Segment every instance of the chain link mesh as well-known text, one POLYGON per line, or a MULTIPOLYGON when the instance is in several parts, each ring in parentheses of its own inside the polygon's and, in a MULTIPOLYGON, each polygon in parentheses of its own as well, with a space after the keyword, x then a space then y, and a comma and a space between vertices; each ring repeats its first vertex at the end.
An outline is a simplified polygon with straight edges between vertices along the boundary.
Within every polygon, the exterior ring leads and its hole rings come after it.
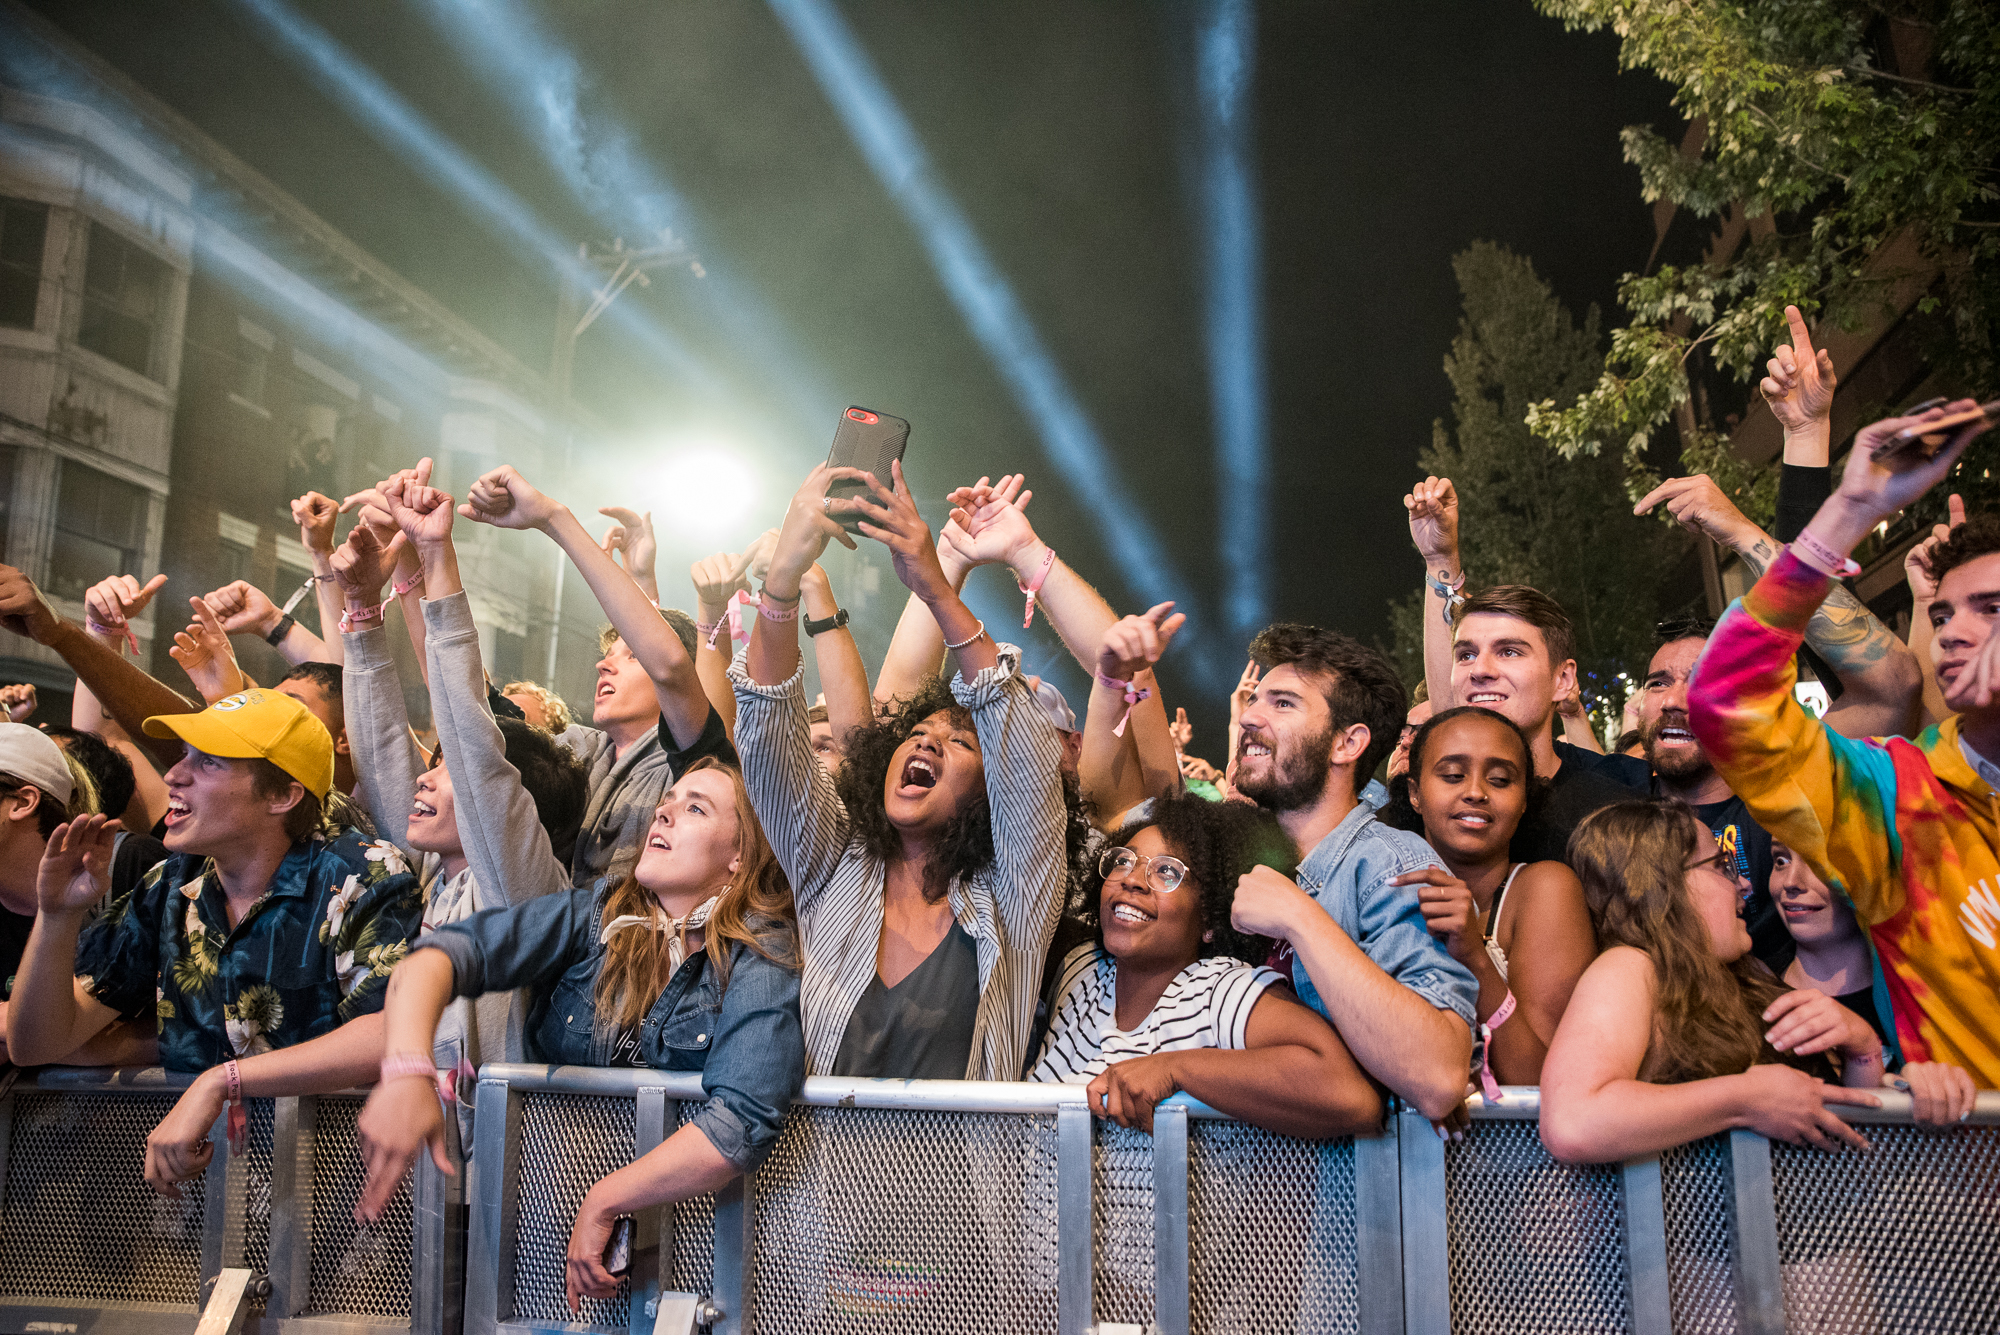
POLYGON ((1354 1331, 1359 1324, 1356 1254, 1355 1164, 1353 1141, 1309 1142, 1286 1138, 1242 1123, 1196 1120, 1189 1122, 1189 1194, 1191 1245, 1191 1326, 1198 1335, 1291 1335, 1295 1331, 1354 1331))
POLYGON ((143 1181, 144 1140, 177 1100, 175 1094, 139 1095, 23 1091, 13 1093, 13 1120, 4 1191, 5 1230, 0 1230, 0 1294, 17 1297, 116 1303, 196 1304, 200 1279, 205 1184, 199 1179, 186 1185, 180 1203, 158 1197, 143 1181))
POLYGON ((933 1111, 794 1108, 784 1134, 758 1173, 751 1277, 755 1326, 789 1335, 1016 1332, 1044 1335, 1056 1328, 1058 1263, 1055 1118, 933 1111))
POLYGON ((1771 1147, 1787 1326, 1793 1331, 1832 1335, 1868 1332, 1985 1335, 2000 1329, 2000 1127, 1971 1127, 1941 1133, 1913 1126, 1883 1125, 1860 1127, 1873 1149, 1832 1153, 1780 1144, 1771 1147))
POLYGON ((1454 1331, 1565 1335, 1626 1331, 1631 1324, 1620 1178, 1616 1167, 1563 1165, 1552 1159, 1540 1142, 1536 1121, 1475 1121, 1463 1139, 1446 1146, 1446 1223, 1450 1264, 1450 1290, 1454 1331))
POLYGON ((1660 1158, 1669 1287, 1674 1329, 1682 1335, 1734 1335, 1737 1329, 1736 1282, 1732 1243, 1733 1173, 1729 1137, 1720 1135, 1664 1151, 1660 1158))
POLYGON ((579 1316, 572 1318, 565 1295, 567 1247, 575 1216, 588 1190, 603 1177, 631 1162, 637 1104, 629 1097, 530 1092, 523 1096, 520 1148, 513 1319, 627 1328, 629 1320, 629 1282, 621 1281, 614 1299, 583 1299, 579 1316))
POLYGON ((380 1220, 371 1226, 356 1223, 353 1212, 366 1182, 356 1125, 364 1100, 320 1098, 317 1109, 311 1196, 312 1252, 307 1315, 352 1314, 409 1320, 411 1312, 413 1213, 410 1177, 399 1187, 380 1220))

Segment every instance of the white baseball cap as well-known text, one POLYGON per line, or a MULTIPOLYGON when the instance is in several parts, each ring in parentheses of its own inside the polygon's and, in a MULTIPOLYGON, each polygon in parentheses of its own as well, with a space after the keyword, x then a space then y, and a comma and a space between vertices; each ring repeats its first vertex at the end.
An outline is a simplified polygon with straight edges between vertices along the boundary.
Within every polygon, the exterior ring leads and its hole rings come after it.
POLYGON ((1045 677, 1035 677, 1031 683, 1031 691, 1045 713, 1058 730, 1073 733, 1078 731, 1076 716, 1057 687, 1045 677))
POLYGON ((67 808, 74 792, 74 780, 60 747, 45 733, 23 724, 0 723, 0 773, 10 775, 51 795, 67 808))

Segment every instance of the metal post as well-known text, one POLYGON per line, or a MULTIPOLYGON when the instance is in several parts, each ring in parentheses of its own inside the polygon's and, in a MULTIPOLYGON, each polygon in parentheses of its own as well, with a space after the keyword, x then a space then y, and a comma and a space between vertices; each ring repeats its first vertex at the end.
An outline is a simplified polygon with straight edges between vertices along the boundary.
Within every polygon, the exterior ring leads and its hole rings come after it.
POLYGON ((1058 1129, 1057 1171, 1059 1271, 1059 1335, 1087 1335, 1094 1320, 1093 1277, 1094 1264, 1093 1189, 1093 1130, 1091 1114, 1084 1103, 1062 1104, 1057 1113, 1058 1129))
MULTIPOLYGON (((646 1335, 653 1330, 661 1295, 667 1287, 672 1265, 674 1207, 669 1205, 637 1213, 629 1275, 631 1279, 629 1330, 632 1335, 646 1335)), ((677 1104, 667 1098, 665 1088, 643 1087, 636 1093, 633 1157, 636 1162, 665 1141, 677 1104)))
POLYGON ((1188 1107, 1168 1101, 1157 1106, 1154 1113, 1153 1150, 1155 1289, 1154 1335, 1189 1335, 1191 1317, 1188 1143, 1188 1107))
POLYGON ((505 1079, 480 1078, 474 1122, 475 1149, 471 1172, 472 1207, 469 1222, 465 1323, 468 1330, 485 1335, 512 1314, 518 1204, 518 1163, 521 1136, 522 1100, 505 1079))
MULTIPOLYGON (((1377 1135, 1355 1137, 1353 1142, 1356 1236, 1357 1299, 1360 1335, 1402 1335, 1405 1327, 1403 1277, 1401 1174, 1399 1159, 1399 1120, 1392 1116, 1377 1135)), ((1315 1216, 1333 1217, 1336 1207, 1334 1202, 1316 1201, 1315 1216)), ((1321 1171, 1318 1188, 1323 1192, 1329 1174, 1321 1171)), ((1339 1152, 1331 1144, 1320 1151, 1322 1157, 1339 1152)))
POLYGON ((1737 1268, 1738 1331, 1745 1335, 1784 1335, 1785 1322, 1770 1143, 1754 1131, 1732 1130, 1729 1137, 1732 1173, 1731 1214, 1731 1241, 1737 1268))
POLYGON ((459 1335, 463 1324, 466 1281, 467 1170, 457 1109, 448 1109, 444 1121, 447 1156, 458 1170, 450 1177, 439 1171, 428 1152, 418 1154, 412 1176, 411 1335, 459 1335))
POLYGON ((1449 1284, 1449 1254, 1446 1211, 1446 1172, 1444 1144, 1426 1117, 1415 1109, 1403 1108, 1397 1114, 1402 1234, 1403 1284, 1407 1335, 1449 1335, 1451 1324, 1449 1284))
POLYGON ((738 1178, 716 1194, 714 1217, 714 1275, 712 1299, 722 1314, 712 1327, 715 1335, 747 1335, 752 1328, 750 1305, 750 1269, 754 1239, 755 1170, 738 1178))
POLYGON ((1659 1157, 1651 1156, 1624 1163, 1621 1172, 1622 1200, 1625 1220, 1626 1254, 1633 1335, 1672 1335, 1672 1313, 1666 1247, 1663 1191, 1659 1157))
POLYGON ((230 1214, 229 1180, 232 1176, 227 1131, 228 1111, 226 1107, 211 1126, 209 1141, 215 1148, 209 1166, 204 1175, 205 1206, 203 1220, 201 1280, 200 1291, 205 1293, 226 1266, 240 1266, 242 1258, 240 1218, 235 1231, 236 1245, 234 1252, 229 1252, 227 1227, 230 1214))
POLYGON ((311 1201, 316 1144, 317 1097, 283 1097, 275 1101, 269 1253, 269 1275, 272 1287, 266 1315, 286 1320, 305 1311, 310 1301, 310 1278, 313 1249, 311 1201))

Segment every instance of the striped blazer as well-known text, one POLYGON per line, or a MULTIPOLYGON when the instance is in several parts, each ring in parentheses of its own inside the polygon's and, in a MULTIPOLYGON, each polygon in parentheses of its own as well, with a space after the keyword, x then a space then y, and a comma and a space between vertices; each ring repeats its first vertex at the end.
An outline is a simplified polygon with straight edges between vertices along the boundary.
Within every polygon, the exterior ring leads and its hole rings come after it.
MULTIPOLYGON (((981 991, 966 1079, 1018 1079, 1038 999, 1041 971, 1066 889, 1066 807, 1061 776, 1059 735, 1020 677, 1020 649, 1003 643, 997 666, 950 685, 956 699, 972 713, 980 741, 996 853, 995 862, 972 878, 953 880, 948 895, 954 918, 975 943, 981 991)), ((800 1000, 809 1075, 831 1072, 850 1016, 874 977, 883 922, 885 865, 846 831, 845 811, 831 778, 812 753, 801 669, 782 685, 764 686, 750 680, 740 651, 730 669, 737 700, 736 743, 750 800, 793 889, 804 959, 800 1000)))

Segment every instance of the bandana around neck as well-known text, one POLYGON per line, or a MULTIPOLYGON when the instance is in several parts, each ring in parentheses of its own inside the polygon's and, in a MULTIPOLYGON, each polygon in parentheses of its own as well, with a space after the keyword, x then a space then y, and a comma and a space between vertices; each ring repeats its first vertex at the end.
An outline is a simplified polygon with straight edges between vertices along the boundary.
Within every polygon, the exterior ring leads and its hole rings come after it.
POLYGON ((702 902, 683 919, 675 919, 655 905, 649 915, 620 915, 604 926, 600 936, 600 944, 607 944, 613 935, 629 927, 642 926, 665 932, 667 936, 671 972, 677 972, 686 958, 685 938, 687 933, 704 927, 719 901, 719 895, 702 902))

